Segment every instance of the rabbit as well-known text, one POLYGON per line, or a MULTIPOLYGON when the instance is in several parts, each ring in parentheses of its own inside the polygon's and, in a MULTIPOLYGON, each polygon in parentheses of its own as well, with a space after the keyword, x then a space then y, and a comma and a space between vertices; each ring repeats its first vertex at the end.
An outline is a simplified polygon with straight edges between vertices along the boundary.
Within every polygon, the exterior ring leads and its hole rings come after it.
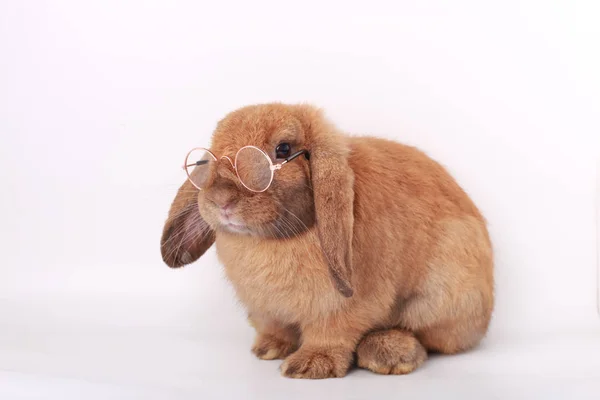
POLYGON ((467 194, 442 166, 418 149, 389 140, 374 137, 350 136, 338 130, 321 109, 308 104, 269 103, 247 106, 229 113, 216 125, 210 149, 217 157, 209 185, 201 190, 186 179, 173 200, 161 237, 161 251, 164 262, 173 269, 196 261, 215 243, 217 255, 257 334, 251 351, 260 359, 283 359, 280 370, 285 377, 317 379, 345 376, 354 365, 381 374, 407 374, 421 366, 430 352, 453 354, 475 347, 486 336, 494 305, 493 252, 486 221, 467 194), (296 151, 306 150, 306 156, 294 159, 275 171, 270 188, 261 192, 249 191, 239 180, 232 159, 241 147, 249 145, 259 147, 275 162, 296 151))

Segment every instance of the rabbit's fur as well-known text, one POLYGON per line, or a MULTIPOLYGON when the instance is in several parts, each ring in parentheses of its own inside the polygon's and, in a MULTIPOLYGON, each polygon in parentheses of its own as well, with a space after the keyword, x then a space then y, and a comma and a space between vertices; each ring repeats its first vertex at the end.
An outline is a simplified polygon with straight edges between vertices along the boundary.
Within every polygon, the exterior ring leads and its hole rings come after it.
POLYGON ((251 144, 265 150, 275 163, 275 147, 282 142, 291 143, 293 150, 309 149, 311 159, 297 158, 276 171, 272 186, 263 193, 250 192, 241 185, 230 163, 220 160, 211 185, 200 192, 187 180, 174 199, 164 230, 161 245, 164 262, 175 268, 195 261, 213 244, 239 299, 247 307, 249 318, 258 333, 252 350, 260 359, 285 359, 280 370, 285 376, 301 378, 343 377, 351 367, 355 353, 358 366, 383 374, 403 374, 413 371, 427 358, 427 350, 453 354, 477 345, 487 331, 494 303, 492 249, 484 218, 463 190, 443 167, 415 148, 378 138, 346 136, 327 121, 320 110, 307 105, 261 104, 235 110, 218 123, 210 149, 218 156, 233 157, 240 147, 251 144), (232 220, 245 228, 226 225, 220 216, 220 209, 227 204, 232 212, 232 220))

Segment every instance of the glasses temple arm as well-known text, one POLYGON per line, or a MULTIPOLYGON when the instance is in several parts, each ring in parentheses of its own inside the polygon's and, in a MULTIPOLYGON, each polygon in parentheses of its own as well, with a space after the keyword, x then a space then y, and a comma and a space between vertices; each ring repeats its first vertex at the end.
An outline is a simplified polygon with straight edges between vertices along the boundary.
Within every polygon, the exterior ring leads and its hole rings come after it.
POLYGON ((185 165, 185 167, 196 166, 207 164, 210 161, 208 160, 201 160, 194 163, 185 165))
POLYGON ((308 161, 310 158, 310 153, 308 150, 304 149, 305 150, 301 150, 293 154, 287 158, 285 160, 282 164, 284 164, 291 161, 300 156, 304 154, 305 157, 308 161))

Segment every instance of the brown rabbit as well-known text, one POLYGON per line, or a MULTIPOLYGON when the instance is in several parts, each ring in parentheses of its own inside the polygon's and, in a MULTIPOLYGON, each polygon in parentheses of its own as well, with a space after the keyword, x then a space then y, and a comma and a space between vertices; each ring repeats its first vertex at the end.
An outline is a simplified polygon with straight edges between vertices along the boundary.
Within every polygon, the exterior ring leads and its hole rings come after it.
MULTIPOLYGON (((345 136, 326 120, 321 111, 307 105, 266 104, 245 107, 227 115, 215 128, 211 150, 216 156, 200 190, 187 179, 174 200, 162 235, 161 248, 164 261, 171 267, 179 267, 197 260, 215 241, 217 253, 257 333, 252 351, 261 359, 285 359, 281 367, 283 375, 296 378, 342 377, 349 371, 356 353, 358 366, 383 374, 407 374, 423 364, 429 351, 456 353, 477 345, 487 331, 494 303, 492 249, 484 219, 472 201, 444 168, 417 149, 384 139, 345 136), (239 160, 232 161, 240 148, 250 145, 262 149, 275 165, 272 183, 265 191, 250 191, 241 179, 239 160), (303 155, 286 162, 290 155, 303 149, 303 155)), ((260 169, 258 159, 243 166, 254 171, 260 169)))

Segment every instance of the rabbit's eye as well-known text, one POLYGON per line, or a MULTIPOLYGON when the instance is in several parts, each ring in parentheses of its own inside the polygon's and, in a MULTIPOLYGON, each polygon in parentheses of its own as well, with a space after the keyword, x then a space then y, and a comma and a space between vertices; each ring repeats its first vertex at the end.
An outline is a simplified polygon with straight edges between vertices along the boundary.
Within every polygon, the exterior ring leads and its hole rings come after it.
POLYGON ((288 143, 280 143, 276 148, 276 158, 279 159, 284 159, 290 156, 291 152, 291 145, 288 143))

